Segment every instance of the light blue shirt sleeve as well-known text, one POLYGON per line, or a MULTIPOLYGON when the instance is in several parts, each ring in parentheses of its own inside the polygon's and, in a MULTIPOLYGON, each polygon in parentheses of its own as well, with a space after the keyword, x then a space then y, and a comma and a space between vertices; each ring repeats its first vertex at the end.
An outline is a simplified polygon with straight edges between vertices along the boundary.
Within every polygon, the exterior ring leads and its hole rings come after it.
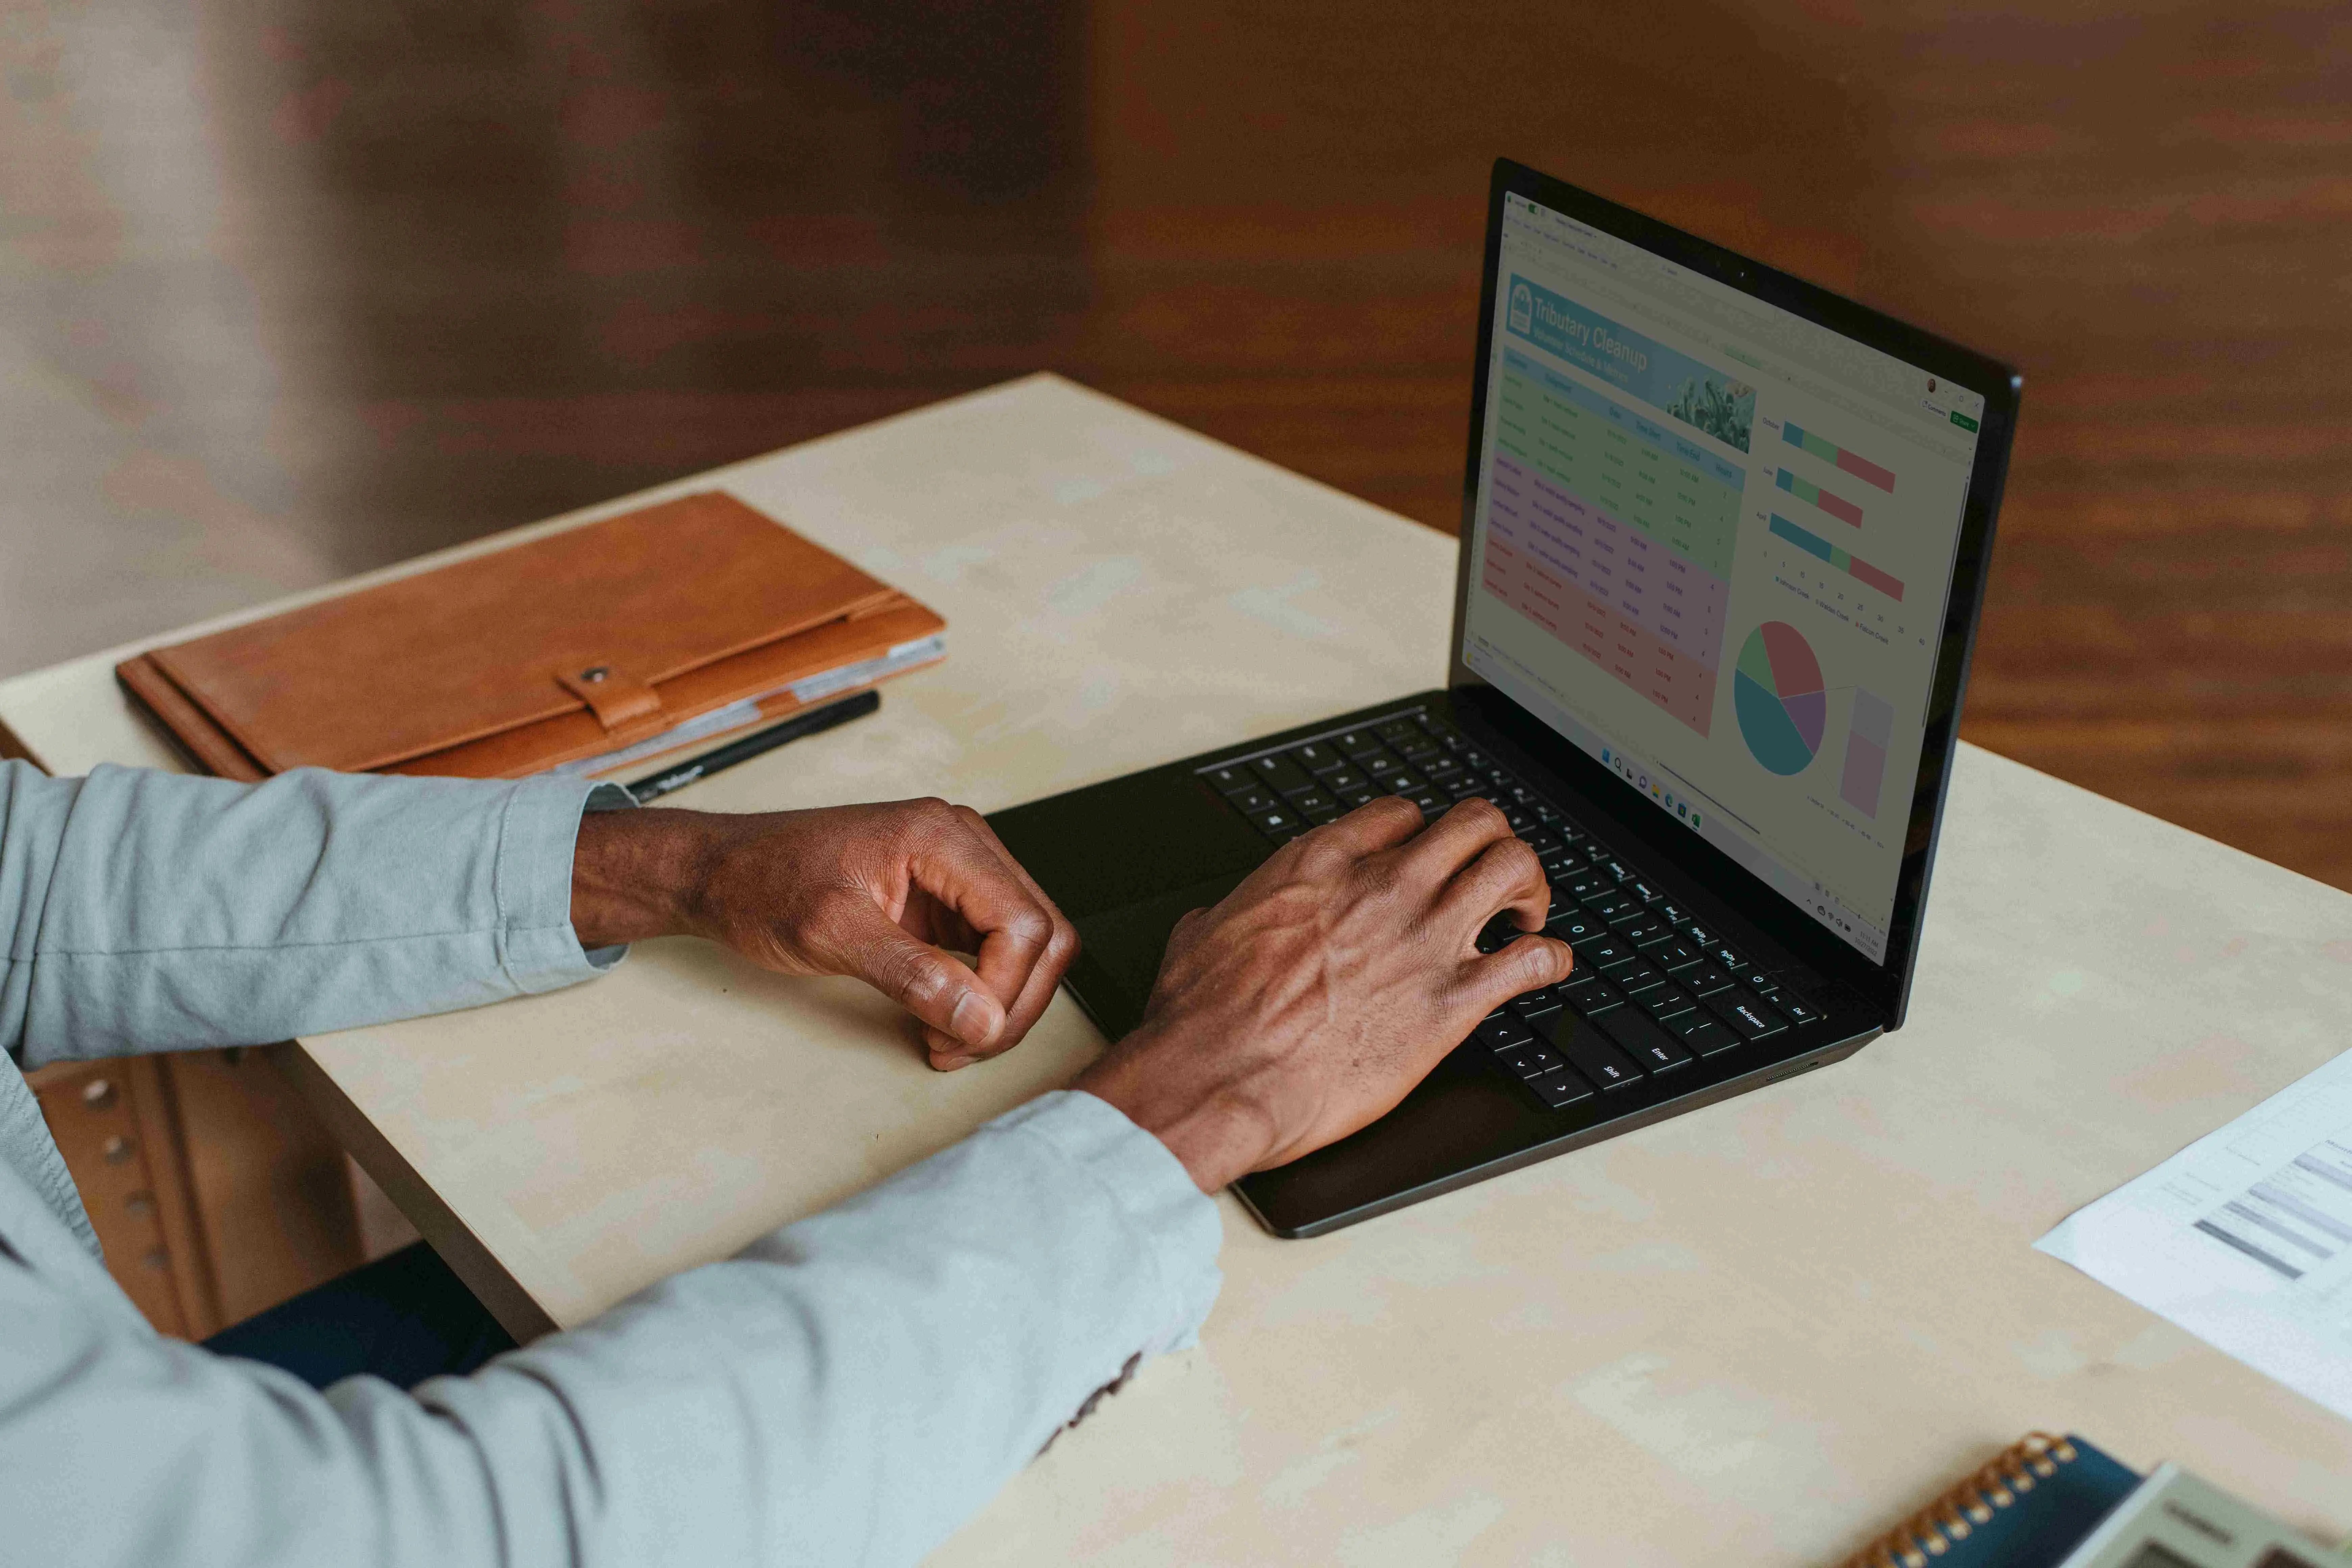
POLYGON ((321 1396, 289 1375, 134 1331, 0 1258, 0 1562, 58 1568, 281 1568, 325 1563, 425 1568, 760 1563, 849 1568, 916 1563, 1014 1475, 1087 1399, 1145 1355, 1186 1342, 1215 1296, 1219 1217, 1163 1146, 1092 1095, 1048 1094, 857 1198, 769 1236, 735 1259, 676 1275, 576 1330, 546 1337, 466 1378, 433 1379, 408 1395, 370 1378, 348 1379, 321 1396))
POLYGON ((50 779, 23 762, 0 763, 0 931, 7 958, 0 984, 0 1042, 25 1065, 142 1051, 259 1043, 474 1005, 568 985, 599 972, 569 925, 570 872, 579 820, 594 785, 544 778, 514 782, 290 772, 258 785, 104 767, 84 779, 50 779))
MULTIPOLYGON (((1220 1217, 1166 1148, 1099 1099, 1048 1094, 859 1197, 642 1292, 591 1322, 409 1394, 362 1377, 320 1394, 284 1374, 153 1335, 110 1287, 9 1147, 0 1175, 0 1563, 180 1565, 719 1563, 900 1564, 914 1562, 983 1502, 1094 1395, 1154 1352, 1188 1342, 1217 1294, 1220 1217)), ((587 787, 290 774, 257 787, 110 769, 64 781, 0 764, 0 1041, 26 1063, 141 1050, 257 1041, 537 992, 592 976, 614 956, 583 954, 568 922, 571 852, 587 787)))

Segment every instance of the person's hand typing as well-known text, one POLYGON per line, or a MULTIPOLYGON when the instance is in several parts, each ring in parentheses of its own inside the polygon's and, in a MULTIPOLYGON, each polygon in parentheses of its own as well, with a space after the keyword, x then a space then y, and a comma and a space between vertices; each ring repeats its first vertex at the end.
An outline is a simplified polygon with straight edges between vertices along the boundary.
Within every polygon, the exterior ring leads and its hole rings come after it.
POLYGON ((1466 800, 1427 827, 1412 802, 1384 798, 1286 845, 1213 909, 1191 913, 1175 929, 1144 1022, 1076 1081, 1166 1143, 1204 1192, 1213 1192, 1247 1172, 1286 1163, 1360 1128, 1392 1108, 1488 1012, 1512 996, 1566 977, 1574 961, 1565 943, 1526 936, 1488 956, 1475 950, 1476 933, 1504 909, 1525 932, 1541 927, 1550 894, 1538 860, 1491 803, 1466 800))
POLYGON ((1012 1048, 1043 1012, 1078 949, 1076 932, 974 810, 932 800, 751 815, 716 814, 667 809, 590 813, 582 821, 573 866, 572 921, 583 946, 593 948, 667 935, 700 935, 782 974, 858 976, 895 998, 922 1021, 932 1066, 950 1070, 1012 1048), (975 954, 976 967, 961 963, 953 953, 975 954))

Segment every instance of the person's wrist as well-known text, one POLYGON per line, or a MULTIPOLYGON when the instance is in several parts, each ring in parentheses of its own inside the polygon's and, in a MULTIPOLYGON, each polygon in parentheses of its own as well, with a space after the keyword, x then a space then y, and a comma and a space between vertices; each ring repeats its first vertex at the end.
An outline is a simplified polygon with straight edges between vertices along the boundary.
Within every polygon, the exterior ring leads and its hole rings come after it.
POLYGON ((575 933, 584 948, 593 949, 696 930, 700 889, 706 884, 716 851, 715 820, 707 814, 675 809, 587 813, 583 819, 573 853, 571 915, 575 933))
POLYGON ((1277 1141, 1276 1113, 1254 1089, 1249 1072, 1210 1074, 1198 1069, 1210 1057, 1179 1031, 1147 1022, 1080 1075, 1072 1087, 1104 1100, 1167 1147, 1203 1193, 1213 1194, 1263 1164, 1277 1141))

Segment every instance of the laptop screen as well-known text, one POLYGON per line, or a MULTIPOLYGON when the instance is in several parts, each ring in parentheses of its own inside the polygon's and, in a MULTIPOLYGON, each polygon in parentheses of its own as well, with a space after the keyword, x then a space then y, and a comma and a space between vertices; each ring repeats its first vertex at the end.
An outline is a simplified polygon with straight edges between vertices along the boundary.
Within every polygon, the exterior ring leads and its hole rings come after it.
POLYGON ((1512 193, 1505 197, 1462 656, 1463 664, 1610 768, 1661 810, 1756 873, 1875 963, 1884 961, 1984 396, 1512 193))

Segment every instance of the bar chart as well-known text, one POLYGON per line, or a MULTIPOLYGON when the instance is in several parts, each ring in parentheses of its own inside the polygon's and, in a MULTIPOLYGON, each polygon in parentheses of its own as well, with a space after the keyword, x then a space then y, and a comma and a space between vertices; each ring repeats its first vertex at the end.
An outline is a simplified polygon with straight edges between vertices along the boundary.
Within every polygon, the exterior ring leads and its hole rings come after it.
POLYGON ((1892 471, 1791 423, 1782 425, 1783 441, 1787 444, 1801 449, 1889 494, 1895 489, 1895 476, 1892 471))
POLYGON ((1889 702, 1858 686, 1854 691, 1839 796, 1846 803, 1874 819, 1879 814, 1886 765, 1892 743, 1894 710, 1889 702))
POLYGON ((1858 528, 1863 526, 1864 515, 1861 507, 1852 501, 1821 487, 1783 467, 1778 470, 1776 480, 1777 487, 1815 506, 1826 514, 1858 528))
POLYGON ((1829 540, 1776 513, 1769 517, 1769 532, 1804 550, 1899 602, 1904 599, 1905 586, 1901 580, 1832 544, 1829 540))

